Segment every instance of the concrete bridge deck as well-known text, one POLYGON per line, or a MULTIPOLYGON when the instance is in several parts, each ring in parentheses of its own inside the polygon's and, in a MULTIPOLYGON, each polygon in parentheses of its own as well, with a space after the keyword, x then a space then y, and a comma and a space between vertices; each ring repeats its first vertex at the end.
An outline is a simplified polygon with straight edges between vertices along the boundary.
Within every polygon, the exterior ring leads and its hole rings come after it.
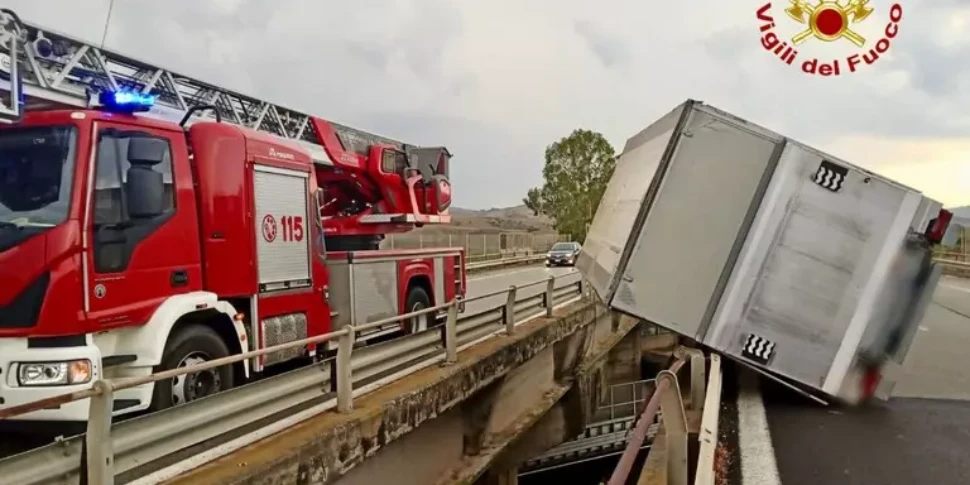
MULTIPOLYGON (((512 335, 499 335, 459 353, 456 365, 427 367, 356 399, 352 413, 327 412, 164 482, 172 484, 362 484, 385 483, 412 484, 485 482, 514 474, 518 465, 530 457, 580 433, 600 401, 607 383, 639 380, 639 334, 633 319, 612 320, 606 310, 584 299, 557 309, 552 318, 539 317, 518 325, 512 335)), ((471 284, 508 286, 508 274, 532 280, 545 268, 528 268, 474 279, 471 284)))

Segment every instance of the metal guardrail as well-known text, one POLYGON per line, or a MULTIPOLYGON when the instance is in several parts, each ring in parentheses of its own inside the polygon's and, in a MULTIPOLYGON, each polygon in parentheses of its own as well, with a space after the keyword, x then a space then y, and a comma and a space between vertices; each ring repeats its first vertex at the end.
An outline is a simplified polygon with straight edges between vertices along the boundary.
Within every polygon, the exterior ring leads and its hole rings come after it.
POLYGON ((968 253, 957 251, 941 251, 943 250, 934 252, 934 257, 938 259, 947 260, 961 260, 965 261, 970 258, 970 253, 968 253))
POLYGON ((0 460, 0 485, 78 484, 85 478, 88 485, 112 485, 117 475, 143 475, 156 472, 151 463, 163 459, 188 460, 199 451, 190 449, 199 445, 219 448, 222 455, 207 454, 209 461, 257 440, 278 423, 280 429, 334 408, 341 413, 352 412, 355 397, 371 391, 400 377, 437 362, 447 365, 456 363, 459 351, 499 333, 513 334, 517 323, 539 316, 552 316, 554 307, 585 295, 582 279, 556 287, 557 278, 552 276, 535 282, 464 299, 463 304, 504 294, 507 300, 501 306, 458 318, 458 300, 430 308, 326 334, 146 376, 97 381, 91 389, 0 410, 0 418, 26 413, 44 407, 90 398, 90 412, 86 433, 0 460), (339 341, 336 358, 249 384, 158 412, 116 423, 112 422, 112 397, 116 391, 234 363, 273 352, 333 340, 339 341), (356 333, 439 310, 448 313, 444 324, 390 341, 354 349, 356 333), (520 299, 521 290, 544 284, 544 291, 520 299), (287 411, 302 405, 310 407, 292 415, 287 411), (177 455, 187 449, 191 452, 186 457, 177 455), (249 430, 256 421, 262 425, 249 430))
POLYGON ((601 413, 608 414, 610 420, 635 416, 639 407, 646 401, 646 394, 651 387, 655 385, 655 379, 647 379, 609 385, 608 400, 607 405, 599 406, 594 416, 601 413), (627 395, 631 396, 628 398, 624 397, 627 395))
MULTIPOLYGON (((716 353, 710 356, 710 376, 708 380, 704 353, 700 350, 681 346, 676 352, 677 360, 667 369, 658 374, 655 387, 644 407, 622 455, 609 481, 609 485, 620 485, 626 483, 638 454, 651 428, 659 418, 666 443, 663 459, 666 481, 665 485, 688 485, 689 475, 689 458, 687 410, 702 411, 694 485, 713 485, 716 473, 714 460, 717 443, 719 411, 721 396, 721 371, 720 358, 716 353), (689 403, 684 404, 677 375, 681 367, 689 362, 690 377, 689 403)), ((639 483, 646 483, 642 471, 639 483)), ((643 468, 651 466, 649 457, 643 468)))
POLYGON ((700 445, 694 485, 714 485, 716 476, 716 469, 715 454, 718 441, 718 430, 720 405, 722 385, 722 377, 720 356, 713 353, 710 357, 710 368, 708 384, 702 417, 699 440, 700 445))
POLYGON ((941 265, 943 270, 943 274, 948 275, 965 278, 970 276, 970 262, 963 260, 958 260, 938 257, 934 258, 934 262, 941 265))
POLYGON ((529 255, 517 257, 501 259, 476 263, 470 263, 466 265, 466 271, 477 271, 481 270, 501 267, 518 264, 525 264, 539 262, 544 260, 548 257, 544 254, 538 255, 529 255))
MULTIPOLYGON (((581 434, 542 453, 527 460, 519 469, 521 475, 528 475, 563 466, 576 461, 612 454, 623 449, 636 421, 640 408, 644 405, 646 396, 656 383, 655 378, 615 384, 608 386, 607 403, 598 406, 591 419, 581 434)), ((651 424, 647 437, 652 437, 656 432, 658 424, 651 424)))
POLYGON ((517 250, 509 250, 486 254, 468 254, 466 251, 466 262, 470 264, 495 261, 495 260, 513 258, 525 256, 529 256, 539 254, 546 254, 547 251, 539 251, 531 249, 519 249, 517 250))
POLYGON ((966 269, 970 269, 970 262, 964 261, 951 260, 951 259, 938 258, 934 260, 934 261, 945 266, 952 266, 957 268, 966 269))

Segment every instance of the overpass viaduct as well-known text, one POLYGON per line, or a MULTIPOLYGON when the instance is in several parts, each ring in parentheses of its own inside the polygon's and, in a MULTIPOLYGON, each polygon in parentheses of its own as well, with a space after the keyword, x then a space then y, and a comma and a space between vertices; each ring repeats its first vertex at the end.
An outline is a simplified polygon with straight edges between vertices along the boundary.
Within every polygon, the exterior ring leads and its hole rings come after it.
POLYGON ((639 345, 636 321, 615 319, 591 301, 582 299, 558 308, 551 318, 541 317, 517 325, 512 335, 501 335, 459 353, 455 365, 428 367, 357 399, 350 413, 325 413, 167 481, 173 484, 378 484, 515 483, 516 468, 530 457, 580 433, 600 400, 605 384, 639 378, 639 345))
POLYGON ((474 483, 514 483, 517 467, 531 457, 582 433, 609 384, 640 380, 641 331, 637 321, 613 317, 584 293, 578 273, 572 270, 520 267, 473 276, 470 280, 468 303, 450 338, 457 347, 450 358, 448 325, 377 345, 354 349, 347 365, 352 391, 339 403, 340 359, 319 363, 157 413, 113 423, 89 424, 87 433, 0 460, 0 484, 160 483, 181 484, 267 484, 474 483), (547 309, 544 302, 551 296, 554 308, 547 309))

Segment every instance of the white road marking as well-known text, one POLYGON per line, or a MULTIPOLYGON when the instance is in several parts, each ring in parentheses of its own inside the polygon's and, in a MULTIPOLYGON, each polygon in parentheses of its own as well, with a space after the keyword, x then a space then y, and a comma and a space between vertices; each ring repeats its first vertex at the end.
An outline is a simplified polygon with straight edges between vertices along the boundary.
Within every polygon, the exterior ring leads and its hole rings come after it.
POLYGON ((970 293, 970 288, 954 285, 945 283, 941 283, 940 286, 942 286, 955 290, 970 293))
POLYGON ((741 469, 742 483, 746 485, 782 485, 778 470, 767 420, 766 412, 757 382, 757 377, 749 372, 743 372, 740 376, 741 386, 737 402, 738 410, 738 419, 739 447, 741 458, 741 469))

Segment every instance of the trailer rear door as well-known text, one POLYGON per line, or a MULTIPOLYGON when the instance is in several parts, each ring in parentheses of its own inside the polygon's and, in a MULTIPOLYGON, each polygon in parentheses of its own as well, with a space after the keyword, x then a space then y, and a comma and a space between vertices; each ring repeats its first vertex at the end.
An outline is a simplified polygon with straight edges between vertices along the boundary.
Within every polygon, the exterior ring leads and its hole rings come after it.
POLYGON ((672 136, 688 102, 680 106, 630 139, 616 163, 616 168, 597 209, 576 265, 585 276, 592 287, 604 301, 609 301, 616 283, 616 275, 628 241, 641 211, 672 136))

